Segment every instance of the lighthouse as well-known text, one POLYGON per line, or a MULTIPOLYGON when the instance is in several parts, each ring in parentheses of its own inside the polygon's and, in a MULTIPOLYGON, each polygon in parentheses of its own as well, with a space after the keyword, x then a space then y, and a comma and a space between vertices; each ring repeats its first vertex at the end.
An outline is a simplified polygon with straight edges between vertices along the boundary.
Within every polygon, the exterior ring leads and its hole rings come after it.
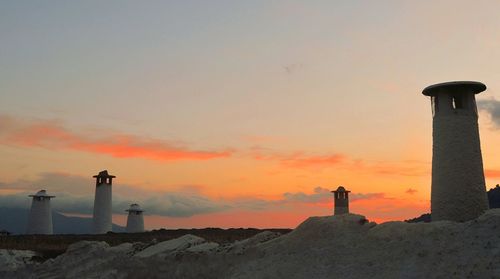
POLYGON ((27 234, 53 234, 52 212, 51 211, 50 199, 55 197, 47 194, 46 190, 40 190, 34 195, 29 195, 29 197, 32 197, 32 202, 29 219, 29 222, 27 230, 27 234))
POLYGON ((103 234, 112 231, 112 179, 116 177, 108 174, 107 170, 103 170, 97 175, 93 176, 96 180, 96 185, 94 205, 93 214, 93 225, 92 232, 95 234, 103 234))
POLYGON ((126 232, 130 233, 143 232, 144 230, 144 226, 143 211, 138 204, 131 204, 129 209, 127 209, 128 213, 126 229, 126 232))
POLYGON ((455 81, 436 84, 426 87, 422 93, 431 98, 433 117, 433 131, 431 205, 431 215, 432 221, 446 220, 457 221, 467 221, 477 217, 489 208, 486 191, 478 125, 478 114, 474 96, 486 90, 486 86, 480 82, 468 81, 455 81))
POLYGON ((330 191, 335 194, 334 195, 334 215, 348 214, 349 212, 349 201, 348 196, 350 192, 346 190, 343 186, 340 186, 336 189, 338 190, 330 191))

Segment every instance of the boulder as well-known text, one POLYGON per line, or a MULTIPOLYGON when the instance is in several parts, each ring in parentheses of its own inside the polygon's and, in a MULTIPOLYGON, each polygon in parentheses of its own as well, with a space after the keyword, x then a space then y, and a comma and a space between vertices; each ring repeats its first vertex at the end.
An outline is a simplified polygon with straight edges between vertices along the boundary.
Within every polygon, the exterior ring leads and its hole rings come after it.
POLYGON ((164 241, 149 247, 135 254, 135 257, 144 258, 150 257, 155 255, 168 253, 185 250, 193 246, 195 246, 205 242, 203 238, 188 234, 181 237, 172 240, 164 241))

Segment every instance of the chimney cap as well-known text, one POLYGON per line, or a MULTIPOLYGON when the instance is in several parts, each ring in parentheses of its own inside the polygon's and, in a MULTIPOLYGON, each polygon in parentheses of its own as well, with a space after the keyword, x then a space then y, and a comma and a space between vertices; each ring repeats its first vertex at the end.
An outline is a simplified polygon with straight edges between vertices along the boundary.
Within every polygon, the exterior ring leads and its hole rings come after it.
POLYGON ((140 206, 138 205, 140 204, 133 203, 135 204, 131 204, 129 209, 128 209, 124 211, 133 212, 142 212, 145 210, 142 210, 140 206))
POLYGON ((425 88, 422 92, 423 95, 430 96, 434 96, 438 93, 445 88, 448 90, 462 92, 471 92, 475 94, 481 93, 487 89, 486 85, 480 82, 474 81, 450 81, 452 82, 447 82, 435 84, 429 86, 425 88))
POLYGON ((29 197, 43 197, 52 198, 56 196, 53 196, 47 195, 46 190, 42 190, 38 191, 35 195, 29 195, 29 197))
POLYGON ((336 189, 338 190, 330 191, 334 193, 337 192, 344 192, 348 193, 352 191, 348 191, 342 186, 340 186, 336 189))
POLYGON ((113 178, 117 177, 113 175, 109 175, 107 170, 102 170, 104 171, 100 171, 98 175, 95 175, 92 177, 96 178, 100 177, 109 178, 113 178))

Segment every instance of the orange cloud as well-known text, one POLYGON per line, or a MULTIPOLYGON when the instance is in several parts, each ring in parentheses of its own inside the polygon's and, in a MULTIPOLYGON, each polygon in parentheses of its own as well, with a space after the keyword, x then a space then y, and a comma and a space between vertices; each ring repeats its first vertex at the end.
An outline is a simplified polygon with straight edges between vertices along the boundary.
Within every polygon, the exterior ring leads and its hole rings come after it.
POLYGON ((406 193, 412 195, 418 192, 417 190, 412 188, 408 188, 405 192, 406 193))
POLYGON ((488 178, 500 178, 500 170, 486 169, 485 172, 485 176, 488 178))
POLYGON ((258 160, 270 160, 279 161, 283 165, 287 167, 299 168, 318 167, 325 167, 330 166, 337 165, 344 162, 347 157, 342 154, 312 155, 306 155, 302 152, 296 152, 292 154, 288 155, 265 155, 258 149, 254 149, 254 158, 258 160))
POLYGON ((301 167, 316 166, 329 166, 336 165, 342 162, 345 158, 345 156, 340 154, 330 154, 332 155, 318 156, 305 156, 297 155, 287 158, 283 158, 281 161, 284 165, 301 168, 301 167))
POLYGON ((428 163, 419 162, 411 161, 404 161, 399 163, 383 162, 378 162, 374 164, 366 166, 369 169, 378 174, 387 175, 414 176, 422 176, 429 175, 431 168, 428 163))
POLYGON ((204 151, 190 150, 186 147, 176 146, 163 140, 153 139, 124 134, 109 134, 98 138, 72 132, 55 121, 37 121, 31 122, 23 121, 6 116, 0 116, 0 144, 28 147, 38 147, 56 150, 64 149, 104 154, 119 158, 141 158, 151 160, 167 161, 180 160, 205 160, 232 156, 232 151, 204 151))
POLYGON ((274 153, 266 148, 258 147, 253 147, 252 152, 253 158, 257 160, 278 161, 282 166, 301 169, 312 169, 333 167, 358 173, 374 173, 380 175, 416 176, 425 176, 430 174, 431 164, 427 162, 408 160, 397 162, 371 161, 355 160, 341 153, 333 153, 321 155, 307 155, 303 152, 296 152, 288 155, 274 153))

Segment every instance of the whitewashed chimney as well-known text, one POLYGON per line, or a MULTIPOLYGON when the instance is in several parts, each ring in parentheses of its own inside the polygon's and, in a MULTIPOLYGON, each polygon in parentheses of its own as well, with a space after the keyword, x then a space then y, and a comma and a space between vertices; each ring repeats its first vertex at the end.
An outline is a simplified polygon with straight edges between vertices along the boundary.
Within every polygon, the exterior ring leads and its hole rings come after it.
POLYGON ((29 197, 32 197, 32 203, 30 213, 28 226, 27 230, 27 234, 53 234, 53 229, 52 214, 50 200, 55 197, 47 194, 46 190, 41 190, 34 195, 29 195, 29 197))
POLYGON ((130 233, 143 232, 144 232, 144 223, 143 212, 144 212, 138 204, 131 204, 129 209, 127 209, 128 213, 126 232, 130 233))
POLYGON ((431 85, 423 90, 423 94, 431 97, 433 114, 433 144, 432 167, 431 210, 432 221, 446 220, 457 221, 465 221, 473 219, 482 214, 488 207, 478 125, 478 114, 474 95, 486 91, 486 86, 480 82, 466 81, 455 81, 431 85))
POLYGON ((94 204, 93 215, 93 225, 92 232, 95 234, 104 234, 112 230, 112 179, 116 177, 108 174, 107 170, 103 170, 97 175, 93 176, 96 180, 96 187, 94 204))

